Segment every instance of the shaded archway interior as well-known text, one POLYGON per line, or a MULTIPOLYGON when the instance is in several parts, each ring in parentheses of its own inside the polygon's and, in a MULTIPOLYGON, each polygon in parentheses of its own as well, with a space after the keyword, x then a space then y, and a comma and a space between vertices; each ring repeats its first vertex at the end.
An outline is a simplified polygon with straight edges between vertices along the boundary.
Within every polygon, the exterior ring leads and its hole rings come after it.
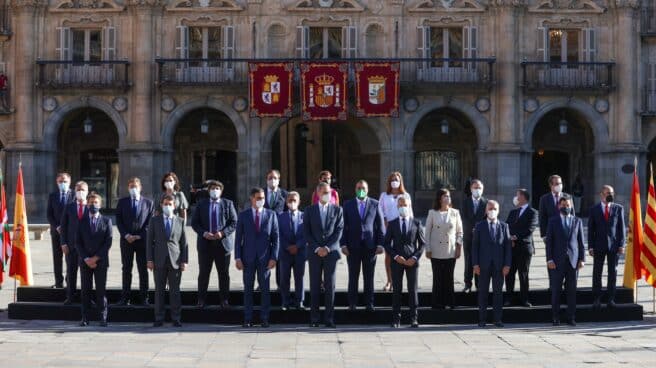
POLYGON ((548 179, 550 175, 557 174, 561 176, 563 180, 564 191, 574 195, 572 191, 576 177, 580 177, 583 188, 583 197, 580 203, 576 203, 577 211, 584 215, 587 208, 593 203, 595 190, 594 185, 594 137, 590 125, 584 117, 573 109, 555 109, 546 114, 535 127, 532 138, 534 152, 532 160, 532 202, 534 206, 538 206, 540 196, 549 191, 548 179))
POLYGON ((462 112, 449 108, 439 108, 424 116, 416 128, 413 138, 413 147, 415 152, 414 163, 414 210, 419 214, 426 214, 433 204, 436 191, 441 188, 448 188, 451 192, 452 200, 454 208, 460 208, 464 197, 464 187, 468 179, 477 177, 477 162, 476 151, 478 147, 476 128, 462 112))
POLYGON ((182 190, 188 198, 194 198, 191 194, 191 188, 201 188, 204 182, 211 179, 220 180, 224 185, 224 196, 239 202, 237 195, 237 163, 238 135, 229 117, 223 112, 209 108, 201 108, 192 111, 185 115, 175 129, 173 149, 174 153, 173 162, 174 170, 179 178, 182 190), (204 119, 207 123, 205 131, 202 125, 204 119))
POLYGON ((334 181, 333 186, 338 189, 342 199, 346 200, 354 197, 355 182, 362 179, 368 182, 370 195, 377 198, 381 189, 379 184, 380 170, 380 144, 374 131, 360 119, 352 118, 346 121, 312 121, 304 122, 299 118, 294 118, 281 125, 272 138, 272 167, 280 170, 282 174, 281 186, 298 191, 302 197, 303 204, 309 204, 312 192, 318 182, 318 173, 324 169, 332 171, 334 181))
POLYGON ((57 165, 58 171, 67 170, 75 180, 85 180, 89 185, 89 190, 99 193, 105 201, 104 207, 115 208, 121 191, 119 180, 119 163, 117 150, 119 145, 119 137, 114 123, 109 116, 102 111, 94 108, 81 108, 68 113, 60 127, 58 138, 57 165), (90 123, 85 129, 85 122, 87 118, 90 123))

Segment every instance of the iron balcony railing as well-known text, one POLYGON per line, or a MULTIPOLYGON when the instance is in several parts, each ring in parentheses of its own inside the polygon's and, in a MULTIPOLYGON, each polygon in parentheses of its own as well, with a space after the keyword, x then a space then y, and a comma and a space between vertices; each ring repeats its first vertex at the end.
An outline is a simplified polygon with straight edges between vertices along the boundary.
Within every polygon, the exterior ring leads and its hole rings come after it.
POLYGON ((653 3, 653 0, 649 0, 645 6, 641 10, 641 33, 644 35, 651 35, 656 36, 656 4, 653 3))
POLYGON ((644 93, 643 114, 645 115, 656 116, 656 91, 652 88, 644 88, 644 93))
POLYGON ((248 64, 252 62, 291 62, 295 64, 295 81, 299 80, 299 67, 302 62, 324 61, 347 62, 349 66, 349 79, 353 82, 355 62, 400 62, 400 79, 402 83, 426 83, 490 88, 494 82, 494 70, 495 58, 428 59, 420 58, 386 58, 374 59, 354 58, 332 59, 310 59, 288 58, 285 59, 155 59, 158 66, 158 82, 160 86, 192 86, 203 85, 207 86, 246 83, 248 79, 248 64))
POLYGON ((130 86, 128 69, 131 64, 126 60, 112 60, 87 62, 83 61, 37 60, 38 72, 38 86, 42 88, 52 88, 56 89, 65 88, 119 89, 126 89, 130 86))
POLYGON ((533 62, 525 61, 521 63, 522 71, 522 86, 525 91, 537 91, 539 92, 551 90, 562 91, 594 91, 607 92, 613 88, 613 72, 614 62, 533 62))

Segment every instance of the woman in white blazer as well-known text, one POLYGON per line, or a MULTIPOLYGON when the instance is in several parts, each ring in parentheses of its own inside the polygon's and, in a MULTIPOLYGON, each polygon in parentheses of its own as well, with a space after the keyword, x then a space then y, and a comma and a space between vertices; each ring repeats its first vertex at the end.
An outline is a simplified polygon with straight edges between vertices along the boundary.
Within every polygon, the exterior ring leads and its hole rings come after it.
POLYGON ((456 259, 461 255, 463 240, 463 228, 461 218, 458 210, 451 208, 451 201, 450 192, 446 189, 439 189, 437 193, 433 208, 429 211, 426 222, 426 235, 427 249, 426 256, 431 260, 433 276, 432 303, 432 309, 444 309, 445 305, 451 309, 455 308, 454 278, 454 271, 456 259))

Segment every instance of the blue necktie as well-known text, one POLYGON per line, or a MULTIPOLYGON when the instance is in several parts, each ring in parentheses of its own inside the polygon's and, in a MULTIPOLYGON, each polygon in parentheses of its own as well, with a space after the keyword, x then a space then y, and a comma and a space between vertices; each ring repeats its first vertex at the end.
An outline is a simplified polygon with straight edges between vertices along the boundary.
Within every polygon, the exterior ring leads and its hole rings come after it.
POLYGON ((492 240, 496 240, 495 233, 495 225, 494 223, 490 223, 490 235, 492 239, 492 240))
POLYGON ((291 235, 290 240, 294 245, 296 242, 296 228, 294 219, 294 215, 291 213, 290 212, 291 230, 291 235))
POLYGON ((365 203, 364 201, 360 201, 359 207, 359 211, 361 219, 364 219, 365 207, 365 203))
POLYGON ((165 225, 165 229, 167 237, 167 239, 170 238, 171 234, 171 220, 170 218, 166 218, 165 225))
POLYGON ((63 205, 65 204, 66 200, 66 193, 64 192, 62 192, 60 198, 60 204, 63 205))
POLYGON ((407 231, 406 220, 404 217, 402 220, 402 234, 405 235, 406 235, 407 231))
POLYGON ((133 199, 133 214, 135 219, 136 219, 138 215, 138 211, 137 200, 135 199, 133 199))
POLYGON ((96 217, 92 217, 91 221, 92 223, 92 230, 94 234, 97 230, 97 219, 96 217))
POLYGON ((211 230, 212 233, 216 233, 218 230, 218 221, 217 216, 218 218, 217 211, 217 203, 218 202, 214 201, 212 203, 211 230))

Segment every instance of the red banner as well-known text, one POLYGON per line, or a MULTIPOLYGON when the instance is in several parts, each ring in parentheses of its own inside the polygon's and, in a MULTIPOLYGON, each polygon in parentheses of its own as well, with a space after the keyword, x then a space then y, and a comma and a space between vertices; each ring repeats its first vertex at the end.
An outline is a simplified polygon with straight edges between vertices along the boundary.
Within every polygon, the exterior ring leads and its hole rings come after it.
POLYGON ((343 62, 317 62, 313 63, 301 63, 302 120, 347 120, 346 106, 347 90, 348 64, 343 62))
POLYGON ((378 116, 391 117, 399 117, 399 62, 355 62, 356 78, 356 104, 357 108, 356 112, 358 117, 374 117, 378 116))
POLYGON ((292 91, 293 63, 249 63, 249 79, 250 113, 252 117, 292 117, 292 91))

